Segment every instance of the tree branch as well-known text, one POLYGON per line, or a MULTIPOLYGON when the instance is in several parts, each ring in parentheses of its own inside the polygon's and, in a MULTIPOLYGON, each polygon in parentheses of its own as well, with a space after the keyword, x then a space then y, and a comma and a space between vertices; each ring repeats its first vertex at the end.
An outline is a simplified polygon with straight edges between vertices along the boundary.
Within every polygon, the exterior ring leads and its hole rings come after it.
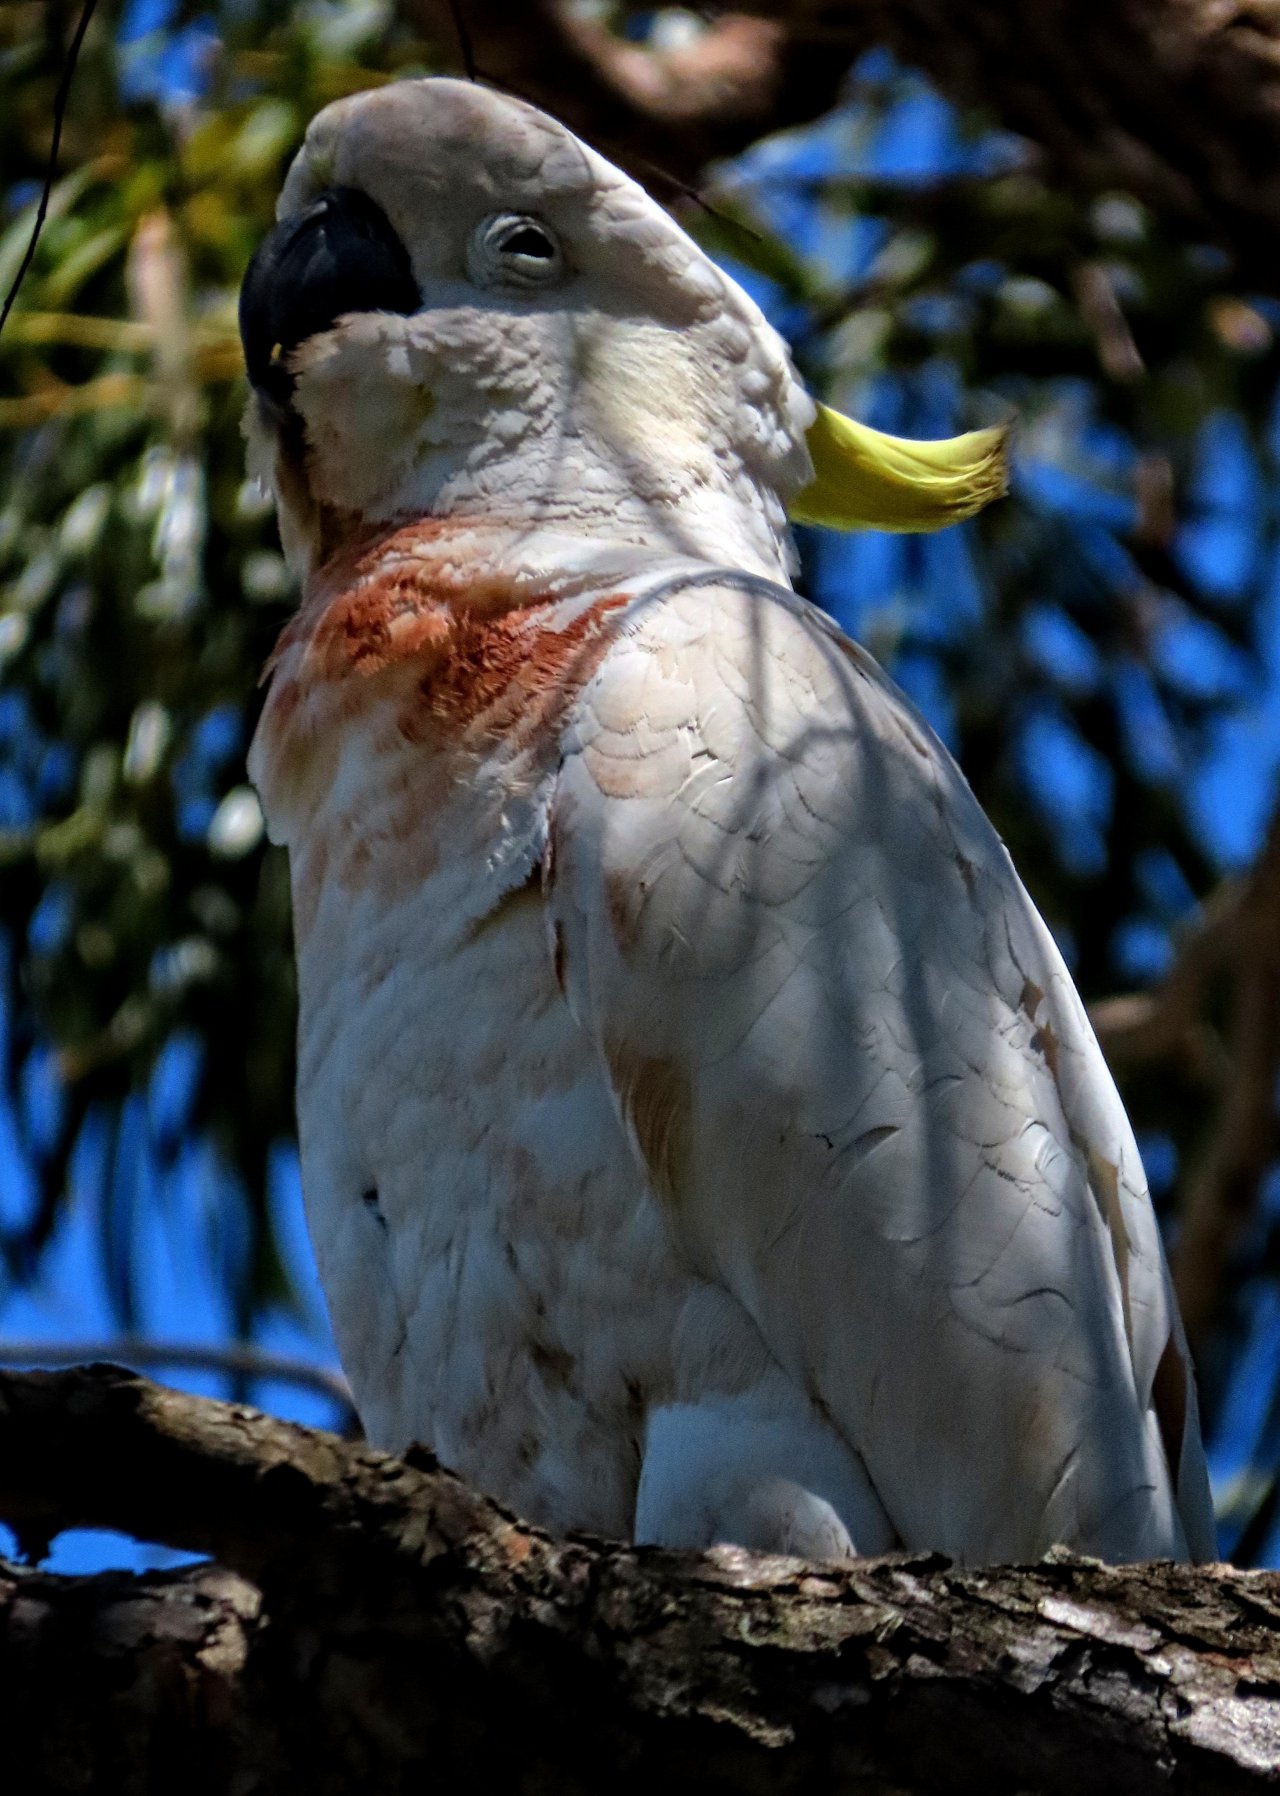
POLYGON ((1120 1569, 1056 1558, 1036 1567, 960 1572, 935 1555, 900 1555, 839 1570, 721 1549, 700 1556, 544 1537, 420 1457, 409 1464, 237 1407, 179 1395, 109 1367, 74 1372, 0 1375, 0 1515, 41 1530, 95 1522, 219 1556, 224 1564, 146 1578, 69 1580, 0 1567, 0 1677, 47 1791, 106 1785, 116 1790, 265 1788, 311 1795, 432 1783, 535 1792, 637 1791, 768 1792, 972 1791, 1231 1792, 1256 1788, 1280 1774, 1280 1579, 1270 1574, 1160 1566, 1120 1569))
MULTIPOLYGON (((857 47, 883 43, 908 64, 923 69, 952 100, 980 108, 1042 148, 1052 177, 1084 191, 1128 190, 1170 221, 1220 244, 1269 292, 1275 289, 1274 245, 1280 230, 1280 205, 1269 177, 1280 155, 1280 15, 1270 0, 1054 0, 1011 15, 1001 0, 844 0, 834 9, 815 0, 796 0, 784 10, 793 31, 802 31, 808 18, 845 26, 857 47)), ((764 5, 744 0, 745 11, 767 10, 764 5)))
MULTIPOLYGON (((1243 276, 1264 291, 1276 292, 1280 205, 1280 14, 1271 0, 1052 0, 1012 12, 1005 0, 743 0, 701 37, 676 51, 654 52, 623 42, 596 21, 585 21, 561 0, 538 0, 518 9, 497 0, 468 0, 463 10, 478 69, 548 108, 635 173, 656 162, 682 182, 693 182, 709 160, 737 152, 765 132, 807 122, 831 108, 851 64, 868 49, 882 45, 925 73, 955 102, 981 111, 1040 147, 1052 177, 1086 192, 1128 189, 1174 225, 1218 244, 1236 257, 1243 276)), ((400 0, 400 11, 452 60, 457 41, 447 0, 400 0)))
POLYGON ((1181 940, 1170 970, 1150 992, 1115 997, 1093 1007, 1090 1015, 1105 1054, 1118 1069, 1149 1061, 1180 1060, 1215 1094, 1213 1118, 1205 1134, 1205 1144, 1187 1179, 1171 1263, 1183 1316, 1193 1346, 1201 1339, 1220 1309, 1234 1249, 1256 1209, 1263 1183, 1280 1147, 1276 1097, 1280 1068, 1280 806, 1276 807, 1258 860, 1247 873, 1226 881, 1208 898, 1193 929, 1181 940), (1208 1021, 1211 987, 1224 978, 1229 992, 1229 1020, 1225 1043, 1208 1021))
MULTIPOLYGON (((461 10, 477 74, 548 109, 620 165, 660 189, 664 175, 676 190, 689 186, 711 160, 737 153, 768 131, 820 115, 837 101, 846 62, 827 45, 794 38, 773 9, 761 8, 764 17, 723 14, 697 41, 680 48, 657 52, 624 41, 598 22, 555 0, 536 0, 516 9, 503 0, 467 0, 461 10)), ((452 62, 462 62, 453 0, 401 0, 400 12, 452 62)))
POLYGON ((356 1432, 356 1418, 350 1388, 341 1371, 293 1356, 273 1353, 246 1342, 206 1344, 123 1336, 103 1342, 57 1343, 0 1339, 0 1367, 52 1369, 79 1366, 89 1362, 108 1362, 137 1370, 175 1370, 206 1371, 232 1378, 286 1383, 309 1389, 333 1402, 342 1420, 344 1436, 356 1432))

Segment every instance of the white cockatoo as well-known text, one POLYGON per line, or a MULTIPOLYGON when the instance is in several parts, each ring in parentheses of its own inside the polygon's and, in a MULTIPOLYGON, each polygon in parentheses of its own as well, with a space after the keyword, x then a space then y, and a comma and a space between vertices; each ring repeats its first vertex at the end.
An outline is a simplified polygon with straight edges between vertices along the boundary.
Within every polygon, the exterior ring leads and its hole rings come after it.
POLYGON ((289 846, 300 987, 298 1110, 308 1218, 343 1362, 370 1440, 393 1451, 417 1442, 537 1523, 683 1547, 721 1542, 824 1559, 922 1546, 974 1563, 1034 1558, 1056 1542, 1110 1559, 1213 1557, 1214 1536, 1191 1368, 1133 1135, 1061 957, 949 753, 869 656, 791 589, 788 519, 929 529, 967 514, 1003 488, 999 432, 922 446, 882 437, 814 404, 755 305, 633 181, 537 109, 474 84, 432 78, 395 84, 332 104, 313 121, 242 294, 252 464, 271 490, 304 597, 277 648, 250 763, 274 839, 289 846))

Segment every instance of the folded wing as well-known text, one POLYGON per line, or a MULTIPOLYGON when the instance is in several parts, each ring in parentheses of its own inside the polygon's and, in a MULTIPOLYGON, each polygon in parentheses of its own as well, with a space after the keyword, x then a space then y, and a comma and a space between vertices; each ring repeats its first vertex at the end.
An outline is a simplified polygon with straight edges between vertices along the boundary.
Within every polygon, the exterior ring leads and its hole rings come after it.
POLYGON ((1215 1555, 1192 1373, 1133 1136, 1063 961, 948 752, 871 659, 789 591, 729 572, 637 601, 570 718, 552 816, 548 887, 557 967, 574 1013, 595 1039, 651 1188, 699 1266, 746 1304, 777 1357, 857 1448, 902 1539, 974 1562, 1028 1559, 1057 1541, 1110 1559, 1215 1555))

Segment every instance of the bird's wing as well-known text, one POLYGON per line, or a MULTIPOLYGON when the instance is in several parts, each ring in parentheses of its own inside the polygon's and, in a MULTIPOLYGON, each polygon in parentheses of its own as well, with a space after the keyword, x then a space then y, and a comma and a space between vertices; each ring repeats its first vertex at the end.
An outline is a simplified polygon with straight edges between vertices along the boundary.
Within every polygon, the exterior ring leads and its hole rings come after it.
POLYGON ((727 572, 684 581, 635 604, 568 721, 545 874, 557 970, 574 1015, 595 1040, 649 1183, 697 1264, 745 1303, 779 1360, 856 1446, 901 1537, 976 1562, 1028 1558, 1058 1541, 1114 1559, 1215 1553, 1191 1370, 1135 1142, 1062 958, 957 767, 920 716, 865 653, 788 590, 727 572))

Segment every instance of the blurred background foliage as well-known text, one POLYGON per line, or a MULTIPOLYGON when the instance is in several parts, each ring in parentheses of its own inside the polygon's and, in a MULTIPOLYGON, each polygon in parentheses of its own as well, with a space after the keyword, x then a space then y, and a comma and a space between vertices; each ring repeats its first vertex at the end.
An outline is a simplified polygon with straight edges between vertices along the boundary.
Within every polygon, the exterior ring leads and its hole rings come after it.
MULTIPOLYGON (((1080 194, 1049 184, 1026 145, 949 106, 917 75, 877 53, 857 62, 838 110, 709 172, 703 197, 680 202, 683 221, 760 298, 815 387, 846 409, 904 435, 933 435, 1012 414, 1019 420, 1014 495, 965 531, 918 539, 802 535, 804 585, 889 666, 951 744, 1068 954, 1137 1123, 1198 1350, 1227 1550, 1273 1560, 1280 1437, 1280 1186, 1275 1169, 1280 897, 1263 854, 1280 765, 1280 589, 1276 497, 1280 303, 1239 289, 1224 255, 1169 228, 1126 193, 1080 194)), ((181 1274, 158 1264, 149 1211, 197 1243, 208 1333, 260 1341, 270 1317, 292 1316, 304 1352, 327 1353, 298 1238, 291 1152, 294 1006, 287 879, 243 774, 259 671, 292 598, 271 515, 244 477, 236 287, 309 116, 336 95, 453 61, 457 45, 423 41, 383 2, 102 3, 89 26, 71 95, 46 226, 0 348, 0 1279, 0 1330, 37 1327, 20 1300, 51 1280, 59 1236, 74 1226, 92 1250, 74 1275, 130 1336, 185 1313, 181 1274)), ((21 1, 0 7, 0 292, 12 281, 32 228, 76 6, 21 1)), ((692 13, 613 14, 595 11, 640 46, 705 29, 692 13)))

